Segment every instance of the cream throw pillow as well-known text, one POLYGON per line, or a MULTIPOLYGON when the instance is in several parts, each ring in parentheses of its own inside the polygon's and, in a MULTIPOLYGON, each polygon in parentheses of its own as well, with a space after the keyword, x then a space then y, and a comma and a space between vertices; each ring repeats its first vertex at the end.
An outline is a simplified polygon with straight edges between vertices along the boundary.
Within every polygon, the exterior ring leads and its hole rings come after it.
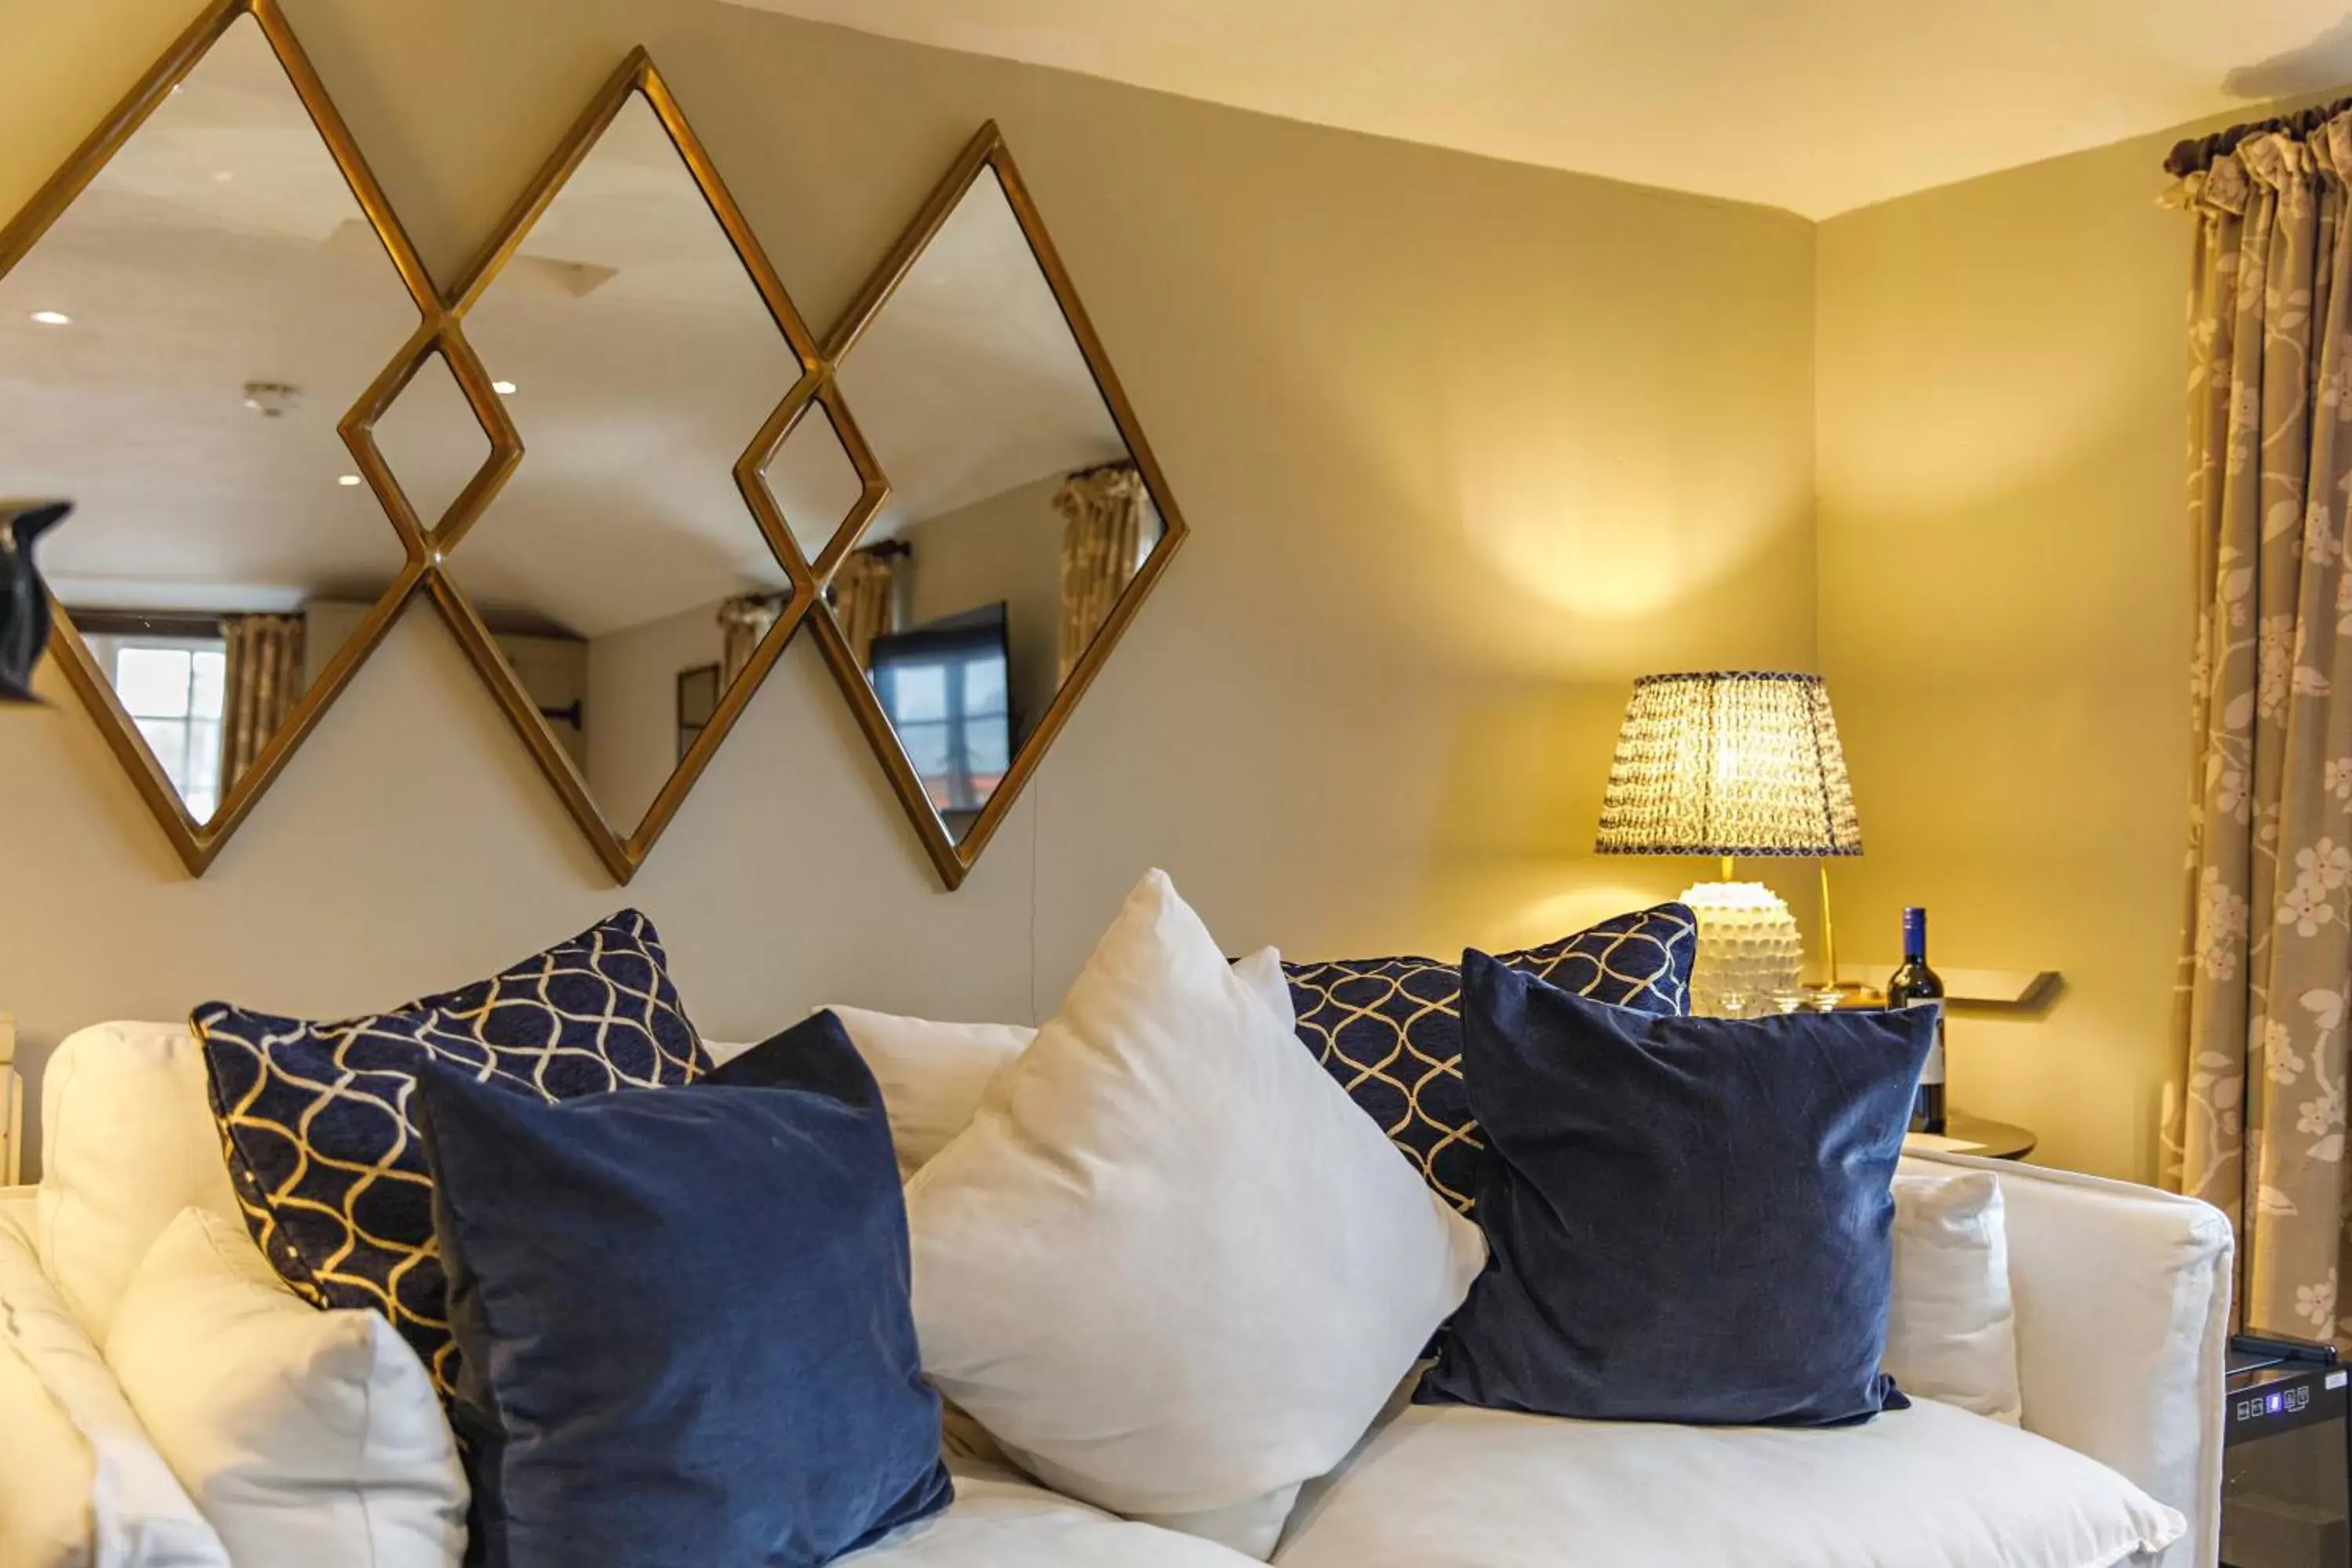
POLYGON ((193 1208, 183 1212, 155 1242, 121 1300, 106 1351, 118 1379, 150 1435, 240 1568, 310 1568, 328 1563, 372 1564, 373 1568, 452 1568, 465 1553, 467 1490, 450 1429, 424 1365, 383 1317, 371 1310, 318 1310, 289 1291, 238 1221, 193 1208))
POLYGON ((2021 1423, 2021 1410, 2015 1326, 2000 1189, 1993 1173, 1973 1171, 1929 1174, 1904 1171, 1893 1180, 1895 1212, 1889 1324, 1882 1367, 1909 1394, 1948 1403, 2014 1426, 2021 1423))
POLYGON ((238 1212, 214 1116, 201 1047, 182 1023, 108 1022, 79 1030, 59 1044, 45 1069, 43 1091, 44 1167, 36 1200, 34 1237, 40 1261, 94 1342, 104 1342, 118 1300, 152 1242, 183 1209, 194 1205, 231 1217, 238 1212))
MULTIPOLYGON (((835 1012, 882 1089, 902 1178, 909 1178, 972 1122, 991 1079, 1030 1046, 1038 1031, 1027 1026, 939 1022, 835 1005, 813 1010, 835 1012)), ((1295 1015, 1278 952, 1270 946, 1235 963, 1235 972, 1287 1028, 1295 1027, 1295 1015)))
POLYGON ((990 1085, 975 1120, 908 1184, 916 1314, 928 1374, 1028 1469, 1056 1489, 1115 1511, 1206 1534, 1260 1557, 1271 1551, 1296 1489, 1343 1459, 1484 1264, 1484 1238, 1445 1205, 1303 1047, 1258 986, 1237 975, 1163 872, 1152 871, 1130 895, 1053 1021, 990 1085))
POLYGON ((911 1175, 971 1123, 990 1079, 1027 1047, 1037 1031, 1026 1026, 938 1022, 835 1005, 814 1010, 835 1012, 881 1089, 902 1179, 911 1175))

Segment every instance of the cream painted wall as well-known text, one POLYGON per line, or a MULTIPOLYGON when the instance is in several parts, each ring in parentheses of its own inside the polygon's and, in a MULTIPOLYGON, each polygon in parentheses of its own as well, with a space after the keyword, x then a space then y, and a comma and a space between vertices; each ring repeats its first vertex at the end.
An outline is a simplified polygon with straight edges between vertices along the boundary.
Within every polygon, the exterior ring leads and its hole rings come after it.
POLYGON ((724 663, 725 639, 718 620, 721 601, 713 602, 590 639, 586 646, 586 685, 583 709, 586 782, 609 822, 624 836, 633 832, 675 771, 677 756, 677 677, 687 669, 724 663))
POLYGON ((2067 990, 2044 1020, 1957 1019, 1951 1044, 1952 1098, 1965 1108, 2038 1127, 2046 1163, 2144 1180, 2155 1176, 2185 839, 2189 559, 2182 513, 2181 316, 2189 235, 2186 218, 2157 205, 2172 134, 2143 139, 1915 196, 1832 220, 1819 229, 1818 389, 1822 649, 1862 806, 1868 855, 1836 874, 1846 942, 1858 955, 1893 953, 1887 935, 1906 901, 1932 908, 1934 956, 1946 966, 2060 970, 2067 990))
MULTIPOLYGON (((1273 942, 1301 956, 1515 942, 1678 889, 1701 868, 1676 862, 1595 864, 1586 852, 1629 679, 1659 668, 1813 659, 1813 234, 1794 216, 1319 130, 1001 62, 940 53, 693 0, 286 0, 287 9, 433 268, 452 275, 629 45, 649 45, 811 319, 838 312, 971 131, 992 115, 1006 127, 1195 532, 966 888, 943 894, 810 645, 793 646, 632 888, 612 888, 429 608, 415 605, 205 879, 188 880, 60 682, 58 710, 0 720, 0 1007, 16 1011, 31 1068, 68 1029, 105 1016, 175 1015, 215 994, 300 1012, 363 1009, 472 976, 633 901, 656 917, 698 1023, 740 1038, 833 998, 964 1017, 1028 1019, 1051 1009, 1124 891, 1149 864, 1166 865, 1230 948, 1273 942)), ((0 1, 0 209, 19 205, 194 12, 194 0, 0 1)))

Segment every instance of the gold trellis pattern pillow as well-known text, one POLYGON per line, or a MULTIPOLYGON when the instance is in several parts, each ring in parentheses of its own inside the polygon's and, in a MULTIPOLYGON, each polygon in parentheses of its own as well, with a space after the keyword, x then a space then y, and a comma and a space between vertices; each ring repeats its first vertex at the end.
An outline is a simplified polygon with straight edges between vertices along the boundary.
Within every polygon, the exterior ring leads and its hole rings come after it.
POLYGON ((570 940, 471 986, 422 998, 383 1014, 320 1024, 209 1002, 193 1012, 231 1177, 249 1231, 282 1278, 299 1294, 321 1307, 373 1308, 384 1313, 425 1361, 445 1394, 455 1385, 457 1352, 447 1323, 446 1283, 434 1239, 432 1182, 411 1108, 418 1068, 429 1059, 466 1068, 478 1080, 553 1102, 625 1088, 687 1084, 711 1065, 671 983, 656 927, 640 912, 626 910, 570 940))
MULTIPOLYGON (((1473 1210, 1477 1158, 1483 1147, 1461 1075, 1460 965, 1413 956, 1286 964, 1299 1034, 1333 1076, 1423 1173, 1433 1189, 1466 1215, 1473 1210)), ((1594 1000, 1658 1016, 1685 1014, 1696 942, 1696 919, 1686 905, 1669 903, 1623 915, 1541 947, 1498 955, 1501 963, 1594 1000)))

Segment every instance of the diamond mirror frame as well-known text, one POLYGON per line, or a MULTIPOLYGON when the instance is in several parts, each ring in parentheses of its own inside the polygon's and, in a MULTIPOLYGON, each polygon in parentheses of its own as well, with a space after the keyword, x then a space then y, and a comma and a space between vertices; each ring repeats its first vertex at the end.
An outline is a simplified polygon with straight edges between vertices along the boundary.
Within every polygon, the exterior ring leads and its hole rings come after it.
MULTIPOLYGON (((1160 512, 1164 530, 1160 541, 1125 587, 1032 731, 1013 753, 1003 777, 960 841, 947 830, 830 606, 820 601, 809 620, 824 658, 947 889, 961 886, 1189 531, 1150 445, 998 126, 992 120, 976 134, 826 342, 824 357, 828 378, 855 348, 975 183, 992 170, 1123 440, 1160 512)), ((864 507, 824 554, 826 581, 880 506, 864 507)))
POLYGON ((816 344, 757 239, 647 52, 640 47, 623 62, 504 219, 496 237, 469 267, 439 322, 386 373, 375 413, 383 412, 435 351, 440 352, 491 438, 491 456, 443 517, 425 532, 428 591, 469 658, 609 873, 621 884, 629 883, 817 599, 818 578, 801 552, 761 470, 802 417, 821 400, 833 414, 865 489, 850 524, 861 528, 886 494, 879 473, 826 382, 816 344), (733 467, 733 476, 761 534, 789 577, 788 601, 635 828, 617 828, 604 817, 583 775, 508 664, 484 618, 446 565, 524 458, 523 444, 464 331, 463 319, 492 286, 536 224, 634 95, 641 95, 659 121, 801 367, 800 377, 733 467))
MULTIPOLYGON (((194 819, 135 727, 68 611, 51 593, 56 623, 50 651, 191 876, 204 874, 384 635, 428 572, 428 545, 387 478, 366 434, 366 414, 378 389, 372 388, 337 426, 406 550, 405 563, 249 766, 239 773, 208 820, 194 819)), ((0 234, 0 278, 10 273, 236 22, 253 17, 421 316, 416 342, 428 341, 441 306, 427 272, 276 0, 217 0, 175 42, 0 234)))

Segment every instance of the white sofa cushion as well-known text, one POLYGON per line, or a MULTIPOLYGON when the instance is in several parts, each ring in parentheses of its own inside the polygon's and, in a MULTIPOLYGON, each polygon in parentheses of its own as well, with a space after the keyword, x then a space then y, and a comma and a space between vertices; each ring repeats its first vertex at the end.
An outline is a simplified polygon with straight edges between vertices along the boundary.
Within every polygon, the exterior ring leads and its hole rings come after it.
POLYGON ((94 1341, 104 1342, 116 1303, 152 1242, 184 1208, 195 1206, 233 1217, 237 1214, 199 1047, 184 1024, 119 1022, 97 1025, 70 1035, 54 1052, 45 1071, 43 1091, 44 1162, 34 1227, 40 1261, 94 1341))
POLYGON ((1458 1405, 1409 1407, 1375 1434, 1339 1474, 1305 1490, 1276 1562, 1284 1568, 2106 1568, 2165 1548, 2185 1530, 2181 1518, 2098 1463, 2031 1434, 1925 1399, 1857 1426, 1836 1428, 1711 1428, 1549 1418, 1458 1405))
POLYGON ((1007 1469, 951 1464, 956 1496, 949 1510, 895 1532, 874 1546, 835 1560, 856 1568, 1243 1568, 1250 1560, 1225 1547, 1190 1535, 1127 1521, 1029 1483, 1007 1469))
POLYGON ((241 1568, 304 1568, 343 1562, 383 1568, 447 1568, 464 1556, 467 1490, 451 1431, 425 1368, 385 1318, 371 1310, 320 1310, 290 1293, 238 1220, 189 1208, 158 1237, 118 1306, 106 1355, 145 1428, 241 1568))
POLYGON ((1990 1172, 1903 1172, 1892 1183, 1895 1209, 1889 1325, 1882 1366, 1908 1395, 1936 1399, 2013 1426, 2021 1418, 2014 1315, 2000 1187, 1990 1172))
POLYGON ((1121 1513, 1213 1529, 1245 1520, 1244 1550, 1267 1550, 1293 1489, 1339 1461, 1469 1285, 1485 1258, 1477 1230, 1446 1206, 1271 1010, 1263 992, 1237 975, 1163 873, 1152 872, 1130 895, 1053 1021, 990 1086, 976 1120, 908 1184, 916 1313, 928 1374, 1028 1470, 1058 1489, 1121 1513))
MULTIPOLYGON (((837 1005, 814 1009, 835 1013, 882 1089, 903 1178, 910 1177, 973 1121, 990 1079, 1030 1046, 1038 1031, 1027 1026, 937 1022, 837 1005)), ((1234 963, 1235 973, 1287 1027, 1295 1027, 1295 1013, 1278 951, 1269 946, 1234 963)), ((720 1060, 749 1047, 714 1044, 707 1047, 720 1060)))
MULTIPOLYGON (((81 1487, 66 1497, 85 1521, 78 1555, 53 1560, 100 1568, 229 1568, 230 1559, 217 1533, 203 1518, 144 1431, 100 1352, 40 1267, 32 1244, 13 1220, 0 1219, 0 1336, 30 1378, 8 1375, 0 1384, 16 1385, 13 1403, 21 1408, 30 1402, 25 1384, 36 1380, 61 1421, 33 1410, 28 1434, 53 1450, 30 1461, 33 1469, 61 1488, 81 1487)), ((47 1521, 26 1531, 28 1537, 48 1536, 52 1547, 64 1519, 61 1511, 44 1510, 47 1521)), ((0 1521, 0 1544, 16 1547, 19 1526, 12 1520, 0 1521)), ((1 1452, 12 1465, 18 1460, 17 1429, 12 1424, 1 1452)))

